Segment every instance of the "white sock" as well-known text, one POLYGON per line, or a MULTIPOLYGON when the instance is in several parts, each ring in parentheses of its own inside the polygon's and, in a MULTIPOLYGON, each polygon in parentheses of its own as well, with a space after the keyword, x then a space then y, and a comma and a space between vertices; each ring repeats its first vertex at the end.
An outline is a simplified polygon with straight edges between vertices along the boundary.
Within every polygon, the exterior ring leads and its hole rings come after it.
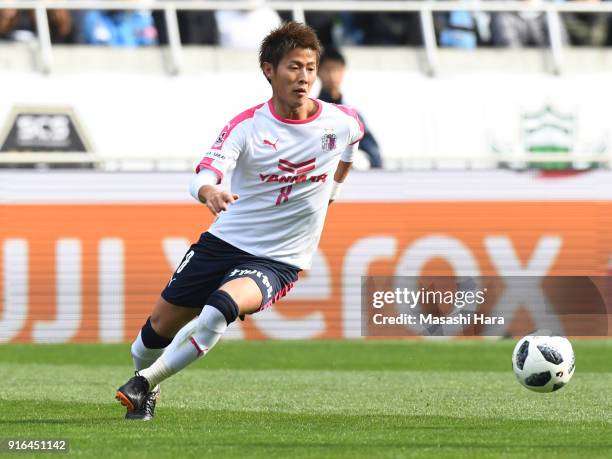
POLYGON ((137 371, 148 367, 158 359, 162 354, 165 348, 153 349, 147 348, 142 341, 141 333, 140 331, 137 337, 131 347, 131 352, 135 370, 137 371))
POLYGON ((151 387, 155 386, 207 353, 218 341, 227 328, 227 323, 224 315, 215 307, 206 305, 198 317, 183 327, 163 353, 150 367, 138 372, 149 381, 151 387))

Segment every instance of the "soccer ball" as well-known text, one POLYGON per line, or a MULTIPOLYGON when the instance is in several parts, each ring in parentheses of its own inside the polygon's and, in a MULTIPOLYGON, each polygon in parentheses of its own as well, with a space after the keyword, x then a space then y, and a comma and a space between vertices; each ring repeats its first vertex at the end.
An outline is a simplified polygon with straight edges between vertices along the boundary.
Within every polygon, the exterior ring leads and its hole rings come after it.
POLYGON ((540 336, 530 335, 521 339, 515 346, 512 357, 512 364, 513 370, 518 380, 524 387, 537 392, 552 392, 561 388, 570 381, 575 369, 575 356, 571 344, 566 338, 559 336, 540 336))

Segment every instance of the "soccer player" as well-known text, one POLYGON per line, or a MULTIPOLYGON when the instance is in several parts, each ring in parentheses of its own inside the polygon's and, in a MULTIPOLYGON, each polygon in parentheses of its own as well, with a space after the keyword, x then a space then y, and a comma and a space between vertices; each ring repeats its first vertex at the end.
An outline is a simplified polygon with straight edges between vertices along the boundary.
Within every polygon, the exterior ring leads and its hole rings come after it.
POLYGON ((160 383, 210 351, 233 321, 265 309, 287 294, 303 269, 308 269, 320 238, 328 206, 337 196, 350 168, 353 154, 364 131, 356 113, 349 108, 312 99, 308 95, 316 79, 321 45, 311 27, 295 22, 289 22, 272 31, 261 43, 259 57, 261 70, 272 87, 272 98, 239 114, 226 125, 198 165, 191 186, 191 194, 206 206, 217 219, 187 252, 162 293, 153 311, 132 346, 132 354, 136 370, 135 376, 117 390, 116 397, 128 410, 127 419, 150 420, 153 416, 160 383), (231 166, 235 166, 229 192, 217 187, 231 166))

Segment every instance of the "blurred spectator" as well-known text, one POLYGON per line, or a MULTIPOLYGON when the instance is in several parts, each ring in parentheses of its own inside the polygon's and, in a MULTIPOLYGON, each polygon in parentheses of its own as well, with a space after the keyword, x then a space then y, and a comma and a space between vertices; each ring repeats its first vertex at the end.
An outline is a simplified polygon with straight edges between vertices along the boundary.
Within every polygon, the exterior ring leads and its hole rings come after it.
MULTIPOLYGON (((355 25, 354 13, 345 11, 339 12, 310 12, 306 11, 305 14, 306 23, 315 30, 320 41, 324 48, 337 48, 344 45, 359 45, 363 43, 363 31, 355 25)), ((288 21, 293 20, 293 12, 279 11, 279 15, 283 21, 288 21)))
MULTIPOLYGON (((601 46, 605 45, 609 35, 610 18, 612 17, 608 14, 602 13, 564 13, 562 16, 569 38, 570 43, 575 46, 601 46)), ((600 3, 600 0, 575 0, 585 2, 600 3)))
POLYGON ((436 15, 436 28, 440 30, 438 38, 438 44, 442 47, 450 47, 470 49, 476 48, 478 43, 478 39, 475 20, 471 12, 467 11, 451 11, 442 15, 436 15))
MULTIPOLYGON (((0 9, 0 40, 5 40, 25 42, 31 41, 36 39, 36 22, 34 12, 30 10, 0 9)), ((74 43, 75 39, 72 17, 70 11, 63 9, 49 9, 47 13, 50 36, 52 43, 74 43)))
POLYGON ((360 29, 363 33, 363 39, 362 44, 367 45, 383 46, 390 45, 403 45, 422 46, 422 38, 420 21, 418 13, 394 13, 382 12, 380 13, 357 13, 353 14, 353 23, 355 28, 360 29))
POLYGON ((157 32, 154 26, 151 12, 145 11, 92 10, 85 13, 81 25, 83 29, 81 34, 86 44, 105 45, 116 47, 134 47, 152 45, 157 44, 157 32))
MULTIPOLYGON (((526 11, 524 12, 502 12, 492 13, 491 24, 492 44, 496 46, 511 47, 532 46, 540 47, 549 46, 550 43, 545 11, 526 11)), ((562 41, 567 42, 567 33, 565 28, 561 22, 562 41)), ((540 0, 525 0, 535 4, 542 3, 540 0)))
POLYGON ((438 33, 438 44, 442 47, 449 47, 470 49, 489 44, 491 39, 490 25, 491 19, 490 13, 482 11, 451 11, 447 13, 434 13, 435 26, 438 33))
MULTIPOLYGON (((338 104, 344 104, 341 87, 345 72, 346 66, 346 62, 343 56, 338 50, 333 49, 329 49, 324 51, 320 59, 318 74, 321 84, 321 90, 318 98, 323 101, 338 104)), ((359 145, 359 149, 365 152, 368 157, 371 168, 382 168, 382 159, 378 145, 360 113, 360 118, 364 125, 365 134, 359 145)))
POLYGON ((66 44, 71 43, 75 43, 76 39, 76 29, 75 29, 72 15, 70 11, 65 9, 52 9, 48 11, 48 17, 50 34, 52 43, 62 43, 66 44))
MULTIPOLYGON (((180 10, 180 2, 176 2, 177 9, 176 13, 181 43, 187 45, 214 45, 218 43, 218 30, 215 18, 215 12, 210 10, 180 10)), ((158 33, 158 40, 160 44, 164 45, 168 43, 167 29, 166 24, 165 15, 163 10, 156 10, 153 12, 154 24, 158 33)))
POLYGON ((30 41, 36 38, 35 27, 31 11, 18 10, 14 9, 0 9, 0 40, 17 41, 30 41))
POLYGON ((328 47, 340 45, 337 38, 337 28, 340 21, 338 13, 334 12, 311 12, 305 11, 305 17, 306 23, 314 29, 323 47, 328 47))
POLYGON ((219 44, 226 47, 249 49, 256 49, 265 36, 273 29, 277 27, 281 24, 281 19, 278 13, 274 10, 265 5, 265 2, 259 1, 254 9, 248 11, 230 10, 224 10, 216 11, 215 16, 219 32, 219 44))
POLYGON ((344 45, 361 45, 364 41, 364 31, 356 26, 356 19, 354 13, 350 12, 340 12, 339 17, 340 21, 335 30, 335 37, 338 44, 337 46, 344 45))
MULTIPOLYGON (((345 11, 310 11, 306 10, 304 14, 306 23, 315 30, 319 39, 324 48, 331 47, 336 48, 343 45, 357 44, 361 44, 363 37, 363 33, 359 28, 355 28, 352 13, 345 11)), ((281 14, 282 20, 292 20, 294 15, 281 14)), ((312 0, 309 2, 314 4, 318 3, 323 4, 328 0, 312 0)))

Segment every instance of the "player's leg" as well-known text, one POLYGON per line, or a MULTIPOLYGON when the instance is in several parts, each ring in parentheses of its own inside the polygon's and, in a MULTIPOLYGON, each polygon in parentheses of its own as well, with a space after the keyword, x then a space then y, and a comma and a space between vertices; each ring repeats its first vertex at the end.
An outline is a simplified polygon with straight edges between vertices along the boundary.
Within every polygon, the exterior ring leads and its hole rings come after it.
POLYGON ((199 316, 180 330, 171 344, 154 364, 139 373, 149 381, 150 386, 154 386, 160 382, 181 370, 191 363, 208 353, 216 344, 231 323, 235 321, 239 314, 251 314, 260 308, 262 300, 262 292, 255 281, 247 277, 230 280, 224 284, 217 290, 211 294, 199 316))
MULTIPOLYGON (((197 243, 192 245, 165 287, 150 317, 140 331, 131 348, 133 361, 137 372, 152 365, 163 353, 179 330, 199 314, 205 301, 220 283, 228 266, 220 259, 214 259, 214 253, 203 235, 197 243)), ((115 397, 129 409, 125 418, 147 420, 152 417, 158 392, 158 386, 154 384, 136 406, 118 390, 115 397)))
POLYGON ((207 354, 218 341, 229 325, 241 314, 251 314, 268 306, 286 294, 296 280, 298 269, 288 269, 283 265, 266 260, 264 265, 253 263, 235 268, 225 277, 220 288, 211 294, 199 316, 180 330, 170 345, 153 365, 143 370, 119 389, 137 407, 141 402, 142 394, 152 387, 176 373, 199 358, 207 354))
POLYGON ((177 306, 168 302, 160 296, 151 314, 137 336, 131 347, 131 351, 135 369, 138 371, 148 367, 160 357, 164 350, 171 342, 174 337, 180 329, 194 318, 200 313, 200 309, 177 306))
MULTIPOLYGON (((182 307, 174 305, 160 297, 157 302, 150 316, 136 338, 131 347, 132 357, 136 371, 149 367, 160 357, 166 347, 171 343, 172 339, 181 328, 199 314, 200 309, 182 307)), ((147 421, 153 418, 160 391, 159 385, 155 385, 148 393, 142 407, 134 410, 127 410, 126 419, 147 421)))

